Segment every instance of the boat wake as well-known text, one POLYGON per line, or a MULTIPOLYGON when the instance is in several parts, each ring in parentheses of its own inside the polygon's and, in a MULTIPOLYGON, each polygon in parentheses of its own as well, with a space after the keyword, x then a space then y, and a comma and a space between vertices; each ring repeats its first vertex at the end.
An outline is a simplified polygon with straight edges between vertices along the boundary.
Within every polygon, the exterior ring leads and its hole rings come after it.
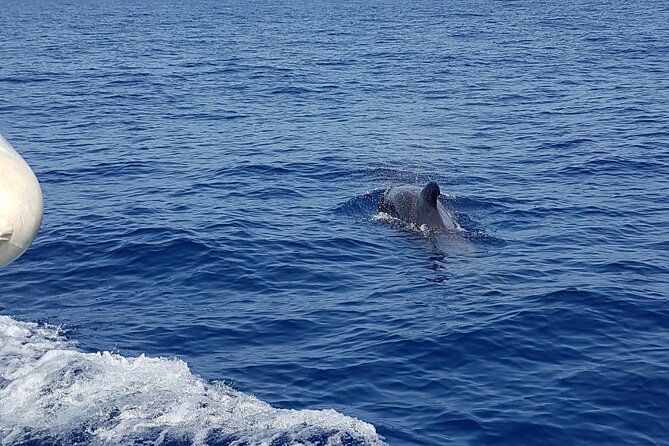
POLYGON ((187 364, 179 359, 156 358, 144 356, 128 357, 109 352, 87 353, 77 349, 76 343, 63 336, 59 327, 17 321, 7 316, 0 316, 0 445, 34 444, 83 445, 152 444, 191 445, 385 445, 372 425, 330 410, 292 410, 275 408, 253 396, 237 391, 222 383, 209 383, 191 373, 187 364))

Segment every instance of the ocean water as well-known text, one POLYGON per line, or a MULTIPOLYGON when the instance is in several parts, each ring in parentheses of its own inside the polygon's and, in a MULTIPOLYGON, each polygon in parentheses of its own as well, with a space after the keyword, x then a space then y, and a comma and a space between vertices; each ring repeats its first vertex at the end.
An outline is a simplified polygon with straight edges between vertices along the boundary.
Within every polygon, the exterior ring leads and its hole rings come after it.
POLYGON ((31 249, 0 273, 0 445, 609 445, 667 445, 669 438, 669 4, 665 1, 341 1, 35 1, 6 1, 0 9, 0 131, 27 160, 40 180, 46 202, 43 226, 31 249), (381 191, 397 184, 423 185, 429 180, 440 182, 443 202, 463 230, 440 236, 403 225, 377 213, 381 191))

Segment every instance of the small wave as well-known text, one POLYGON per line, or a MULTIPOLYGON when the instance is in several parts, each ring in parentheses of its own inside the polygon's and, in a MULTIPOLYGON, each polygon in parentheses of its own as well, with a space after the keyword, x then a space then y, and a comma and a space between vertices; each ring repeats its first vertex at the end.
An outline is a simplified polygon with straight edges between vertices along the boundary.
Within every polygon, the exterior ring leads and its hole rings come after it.
POLYGON ((309 93, 313 93, 313 90, 303 87, 292 86, 288 87, 285 87, 273 89, 270 93, 273 95, 297 95, 309 93))
POLYGON ((376 189, 352 198, 336 207, 335 212, 354 217, 366 219, 372 218, 372 216, 378 211, 379 201, 384 189, 376 189))
POLYGON ((66 179, 69 181, 78 180, 82 181, 91 177, 99 178, 104 177, 117 177, 122 174, 124 177, 135 176, 144 176, 151 172, 151 167, 146 163, 138 161, 119 161, 117 162, 101 162, 91 166, 77 167, 74 169, 55 168, 44 172, 44 176, 51 182, 55 182, 62 181, 66 179))
POLYGON ((39 83, 48 82, 52 80, 50 77, 37 77, 39 76, 32 77, 24 76, 26 77, 18 76, 0 77, 0 83, 16 84, 20 84, 39 83))
POLYGON ((609 156, 601 158, 592 159, 576 165, 571 165, 558 170, 558 173, 571 176, 590 175, 619 175, 624 173, 636 175, 640 172, 658 172, 666 168, 666 164, 660 161, 654 160, 638 160, 630 159, 619 156, 609 156))
POLYGON ((108 352, 86 353, 78 350, 74 342, 63 336, 59 327, 17 321, 7 316, 0 316, 0 437, 3 445, 44 443, 69 444, 242 444, 246 445, 267 444, 333 445, 338 444, 380 445, 385 444, 372 425, 343 415, 333 410, 299 410, 277 409, 254 397, 235 390, 222 383, 208 383, 191 373, 186 363, 178 359, 154 358, 142 355, 134 358, 108 352))
POLYGON ((252 174, 266 176, 284 175, 292 172, 286 167, 276 165, 260 164, 253 164, 251 165, 238 165, 230 167, 226 167, 219 169, 214 173, 214 177, 221 177, 240 172, 244 174, 252 174))

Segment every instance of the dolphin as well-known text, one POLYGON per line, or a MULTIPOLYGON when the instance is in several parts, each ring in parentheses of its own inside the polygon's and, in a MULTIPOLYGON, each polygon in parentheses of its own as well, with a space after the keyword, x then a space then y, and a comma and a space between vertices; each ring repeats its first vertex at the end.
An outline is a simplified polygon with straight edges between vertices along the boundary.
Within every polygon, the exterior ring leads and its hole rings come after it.
POLYGON ((454 218, 439 201, 440 189, 436 182, 430 181, 424 188, 412 185, 404 185, 392 187, 386 190, 381 196, 378 209, 404 222, 420 228, 424 225, 432 232, 450 232, 460 229, 454 218))

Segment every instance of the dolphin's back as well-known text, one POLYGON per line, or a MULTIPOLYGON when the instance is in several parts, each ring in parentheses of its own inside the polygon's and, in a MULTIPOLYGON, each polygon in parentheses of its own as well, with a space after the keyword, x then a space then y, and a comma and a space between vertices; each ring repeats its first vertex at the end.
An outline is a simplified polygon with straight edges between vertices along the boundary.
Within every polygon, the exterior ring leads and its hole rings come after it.
POLYGON ((421 189, 417 187, 408 185, 399 186, 393 187, 385 191, 381 198, 380 210, 387 213, 392 216, 404 221, 415 224, 418 216, 417 203, 421 189))
MULTIPOLYGON (((384 212, 407 223, 412 224, 418 227, 425 225, 431 230, 444 231, 455 230, 457 226, 452 216, 435 197, 423 197, 425 189, 411 185, 403 185, 390 188, 383 193, 379 205, 379 209, 384 212)), ((428 183, 428 187, 437 183, 428 183)), ((437 184, 437 195, 439 190, 437 184)))

